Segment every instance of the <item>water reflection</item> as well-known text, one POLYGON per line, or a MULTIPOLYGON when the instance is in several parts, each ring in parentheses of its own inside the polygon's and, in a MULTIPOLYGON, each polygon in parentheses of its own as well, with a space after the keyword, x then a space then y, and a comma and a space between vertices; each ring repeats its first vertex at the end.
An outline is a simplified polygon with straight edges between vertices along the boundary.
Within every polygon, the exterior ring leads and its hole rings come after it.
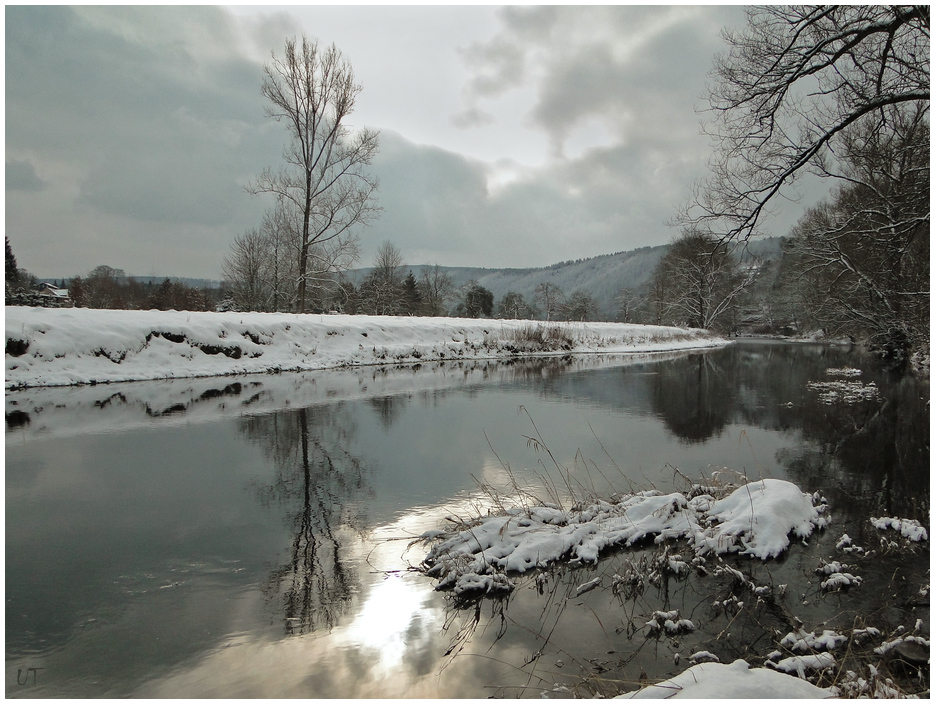
POLYGON ((321 628, 330 629, 349 608, 353 594, 359 590, 359 580, 354 567, 348 558, 341 536, 347 530, 362 534, 368 524, 362 499, 373 496, 364 462, 350 451, 356 431, 356 424, 343 402, 260 416, 247 417, 240 421, 240 430, 254 444, 260 446, 275 471, 274 483, 256 487, 257 495, 265 506, 277 504, 287 511, 288 522, 294 535, 290 559, 272 573, 267 588, 270 594, 281 594, 285 628, 290 633, 304 633, 321 628))
POLYGON ((674 467, 695 479, 717 467, 794 480, 808 491, 821 490, 832 504, 833 528, 780 561, 740 565, 749 579, 798 583, 793 610, 810 625, 885 613, 888 624, 928 610, 911 606, 928 559, 907 570, 899 553, 883 554, 859 564, 865 584, 849 593, 821 595, 812 570, 845 531, 868 549, 880 544, 867 516, 882 512, 928 520, 928 384, 887 370, 847 349, 816 345, 749 343, 714 351, 653 357, 561 359, 380 369, 16 392, 7 396, 7 694, 11 696, 438 696, 534 695, 560 686, 609 695, 634 682, 681 671, 673 656, 704 647, 730 660, 768 645, 774 631, 790 628, 779 602, 737 612, 712 609, 712 602, 746 594, 728 575, 687 575, 614 592, 612 577, 642 559, 655 560, 657 548, 613 553, 596 566, 525 576, 510 600, 459 603, 410 570, 424 555, 411 538, 490 505, 472 478, 509 489, 512 474, 521 486, 542 486, 543 466, 522 436, 531 434, 526 407, 576 489, 588 486, 603 495, 636 488, 678 489, 674 467), (828 367, 857 366, 880 390, 879 398, 850 405, 822 404, 807 382, 827 380, 828 367), (700 625, 694 636, 647 638, 641 627, 655 609, 674 608, 700 625), (14 672, 37 664, 55 675, 32 692, 18 691, 14 672), (601 586, 579 597, 577 587, 599 575, 601 586), (885 586, 899 596, 882 605, 878 595, 885 586), (898 568, 905 582, 887 582, 898 568))
POLYGON ((850 404, 825 404, 818 401, 817 394, 809 394, 799 408, 788 409, 806 442, 784 449, 782 460, 792 475, 806 491, 821 488, 838 504, 859 504, 861 511, 875 515, 895 515, 927 522, 930 508, 930 475, 928 470, 930 434, 928 393, 912 377, 905 377, 886 384, 886 393, 879 399, 850 404))
POLYGON ((710 438, 719 436, 732 417, 734 381, 731 377, 729 360, 715 355, 693 354, 663 366, 652 381, 652 409, 678 438, 688 443, 702 443, 710 438))

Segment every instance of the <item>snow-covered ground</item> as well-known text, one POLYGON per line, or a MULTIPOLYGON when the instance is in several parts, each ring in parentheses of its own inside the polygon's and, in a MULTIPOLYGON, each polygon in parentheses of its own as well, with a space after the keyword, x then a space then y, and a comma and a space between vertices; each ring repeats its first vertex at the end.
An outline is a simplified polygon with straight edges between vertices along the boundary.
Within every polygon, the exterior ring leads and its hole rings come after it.
POLYGON ((6 388, 65 385, 283 371, 316 370, 346 366, 512 357, 518 355, 643 352, 686 349, 723 345, 727 342, 698 330, 613 323, 556 323, 479 319, 215 312, 135 311, 6 307, 6 388))

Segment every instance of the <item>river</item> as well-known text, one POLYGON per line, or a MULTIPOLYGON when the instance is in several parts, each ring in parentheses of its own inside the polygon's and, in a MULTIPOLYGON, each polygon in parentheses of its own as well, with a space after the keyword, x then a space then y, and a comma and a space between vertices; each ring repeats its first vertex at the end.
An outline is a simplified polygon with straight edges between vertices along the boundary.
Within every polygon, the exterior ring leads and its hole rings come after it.
POLYGON ((849 557, 864 583, 835 595, 820 593, 813 565, 832 557, 842 533, 869 550, 881 542, 868 517, 886 515, 929 521, 929 384, 843 346, 749 341, 705 352, 350 369, 336 371, 26 390, 6 393, 6 695, 12 697, 462 697, 614 694, 685 669, 676 656, 705 648, 727 662, 737 656, 763 660, 790 611, 809 627, 852 627, 859 621, 889 629, 928 619, 928 544, 876 551, 874 558, 849 557), (414 539, 422 533, 492 510, 518 489, 541 498, 597 498, 650 487, 667 492, 736 473, 789 480, 827 499, 833 526, 774 561, 738 561, 750 578, 789 585, 784 606, 723 613, 710 606, 730 593, 730 583, 713 575, 649 584, 628 595, 611 588, 613 575, 653 555, 654 545, 612 552, 594 566, 554 568, 539 578, 527 574, 509 599, 458 602, 417 569, 428 548, 414 539), (649 638, 640 627, 656 607, 677 607, 700 627, 680 638, 649 638), (601 576, 601 588, 578 597, 577 586, 601 576))

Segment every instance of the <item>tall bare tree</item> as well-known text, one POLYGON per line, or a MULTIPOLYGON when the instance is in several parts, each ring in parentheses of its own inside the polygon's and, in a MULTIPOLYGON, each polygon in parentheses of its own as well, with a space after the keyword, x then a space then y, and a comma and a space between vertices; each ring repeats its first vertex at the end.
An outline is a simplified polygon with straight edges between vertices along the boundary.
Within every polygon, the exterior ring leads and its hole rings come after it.
POLYGON ((847 128, 879 117, 890 105, 928 105, 930 94, 930 10, 929 6, 824 5, 820 6, 756 6, 747 11, 747 24, 739 31, 723 32, 729 51, 716 61, 709 97, 713 119, 708 128, 717 145, 709 174, 679 217, 682 226, 719 233, 727 238, 745 238, 755 231, 770 204, 821 158, 832 159, 847 128))
POLYGON ((352 67, 335 46, 320 50, 318 44, 303 36, 299 46, 295 38, 286 40, 283 57, 272 56, 272 60, 266 64, 262 92, 269 102, 267 116, 286 125, 291 140, 283 153, 284 165, 276 171, 267 168, 248 189, 251 193, 271 193, 280 201, 290 203, 300 215, 299 242, 297 258, 297 311, 306 311, 310 259, 314 259, 313 248, 327 245, 328 251, 347 250, 340 245, 356 238, 353 227, 371 221, 379 211, 375 203, 377 180, 366 171, 378 150, 378 132, 366 128, 352 134, 346 123, 361 88, 355 81, 352 67))
POLYGON ((537 285, 535 290, 534 297, 535 302, 539 304, 544 311, 546 316, 546 320, 552 320, 563 304, 565 298, 561 288, 554 284, 548 282, 544 282, 537 285))

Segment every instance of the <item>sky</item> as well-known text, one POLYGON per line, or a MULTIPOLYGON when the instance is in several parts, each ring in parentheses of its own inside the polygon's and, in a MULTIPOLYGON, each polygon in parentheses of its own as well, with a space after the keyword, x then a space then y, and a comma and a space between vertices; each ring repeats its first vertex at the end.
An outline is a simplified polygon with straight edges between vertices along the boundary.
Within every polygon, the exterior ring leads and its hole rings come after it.
MULTIPOLYGON (((380 151, 370 170, 379 178, 380 219, 360 231, 361 266, 368 266, 382 241, 395 243, 407 263, 454 266, 533 267, 669 242, 678 232, 668 223, 704 173, 712 145, 701 129, 704 90, 715 53, 724 50, 720 29, 744 23, 740 6, 325 6, 5 7, 6 138, 5 227, 19 266, 42 278, 84 275, 102 263, 138 276, 221 277, 221 264, 235 236, 260 224, 267 203, 243 189, 267 166, 277 167, 288 137, 282 126, 265 117, 261 67, 288 37, 306 35, 324 45, 334 43, 351 63, 362 89, 349 125, 380 130, 380 151)), ((783 234, 790 223, 779 219, 772 234, 783 234)))

